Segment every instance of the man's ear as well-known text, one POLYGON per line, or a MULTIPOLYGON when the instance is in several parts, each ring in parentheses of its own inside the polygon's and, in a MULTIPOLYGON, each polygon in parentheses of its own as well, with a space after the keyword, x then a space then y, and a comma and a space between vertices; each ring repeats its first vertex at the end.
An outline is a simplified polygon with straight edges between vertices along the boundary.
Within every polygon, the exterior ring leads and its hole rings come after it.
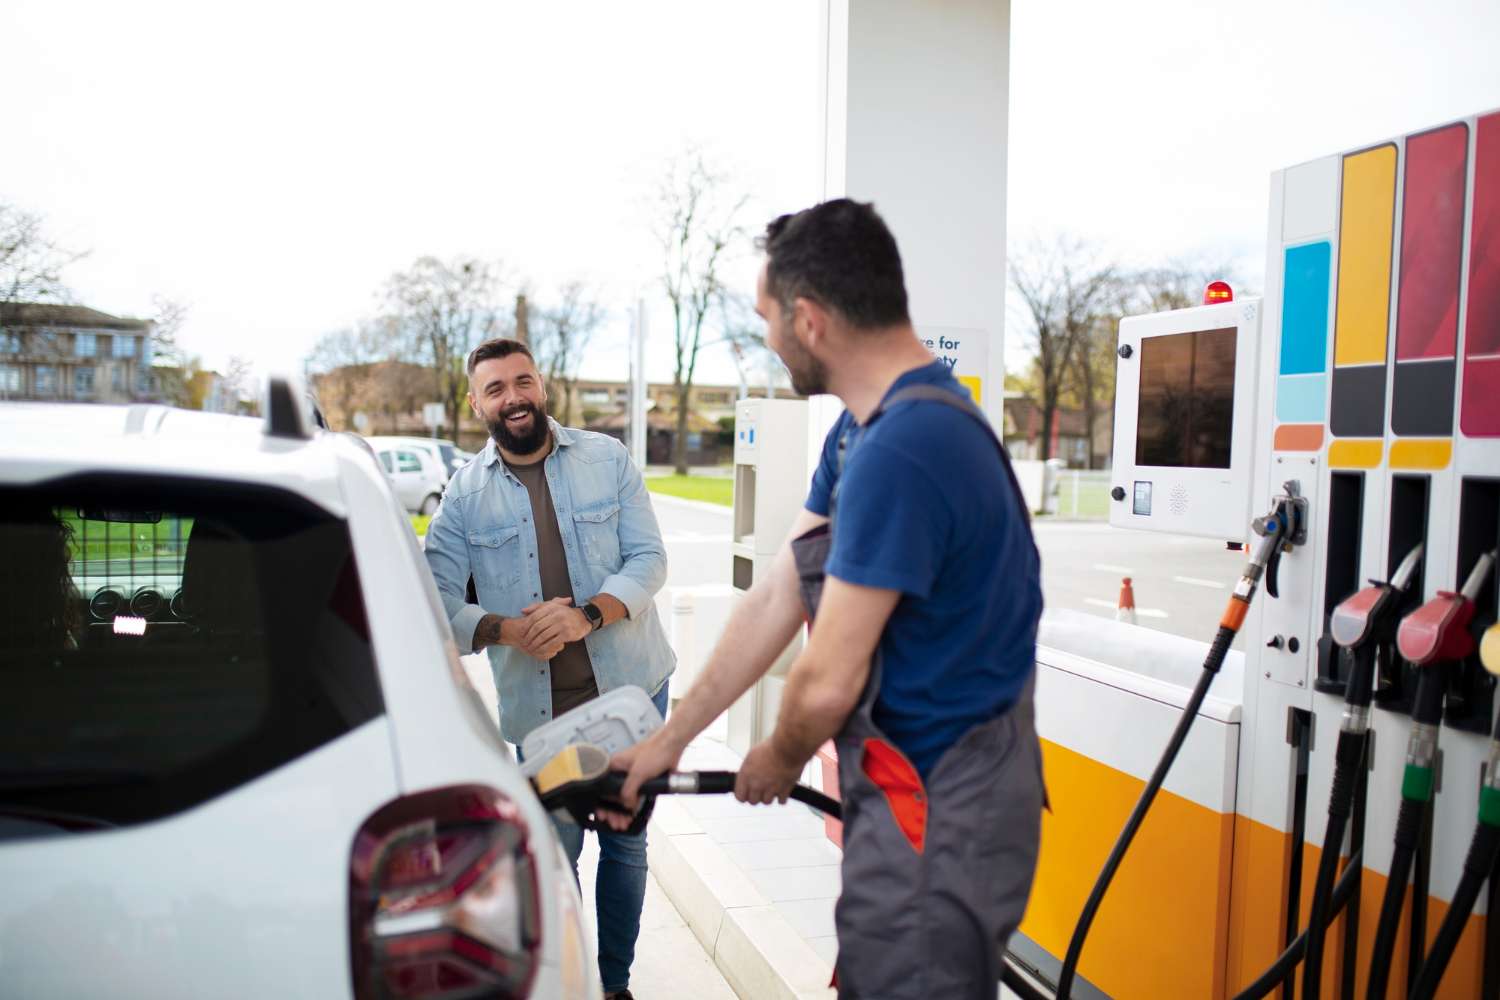
POLYGON ((471 391, 465 395, 474 415, 483 422, 485 418, 474 399, 471 391))
POLYGON ((792 318, 792 334, 810 351, 824 345, 828 332, 828 314, 822 307, 809 299, 800 297, 795 300, 792 318))

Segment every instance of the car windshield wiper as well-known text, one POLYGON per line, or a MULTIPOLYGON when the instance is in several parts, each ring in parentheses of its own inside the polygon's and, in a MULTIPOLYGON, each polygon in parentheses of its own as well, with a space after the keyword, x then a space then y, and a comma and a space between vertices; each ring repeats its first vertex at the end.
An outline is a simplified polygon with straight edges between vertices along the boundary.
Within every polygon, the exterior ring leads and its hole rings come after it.
POLYGON ((0 791, 10 792, 105 786, 140 783, 151 780, 151 773, 138 767, 101 762, 0 762, 0 791))

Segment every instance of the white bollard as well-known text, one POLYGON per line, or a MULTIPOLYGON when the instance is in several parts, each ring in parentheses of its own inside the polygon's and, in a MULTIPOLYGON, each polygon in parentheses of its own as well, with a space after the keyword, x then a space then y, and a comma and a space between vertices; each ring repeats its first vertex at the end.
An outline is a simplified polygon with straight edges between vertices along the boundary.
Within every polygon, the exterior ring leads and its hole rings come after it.
POLYGON ((690 591, 684 589, 675 591, 672 602, 671 642, 677 658, 677 668, 670 681, 670 698, 675 701, 684 697, 696 677, 696 663, 694 651, 694 597, 690 591))

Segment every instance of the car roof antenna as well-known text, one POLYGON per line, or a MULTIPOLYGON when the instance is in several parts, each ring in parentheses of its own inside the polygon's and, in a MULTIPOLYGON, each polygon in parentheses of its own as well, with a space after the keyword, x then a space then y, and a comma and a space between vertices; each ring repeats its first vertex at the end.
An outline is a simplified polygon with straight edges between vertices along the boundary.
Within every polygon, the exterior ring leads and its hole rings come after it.
POLYGON ((299 440, 309 440, 312 436, 312 425, 307 413, 308 405, 299 386, 294 385, 295 380, 285 375, 273 375, 268 379, 264 408, 264 433, 269 436, 299 440))

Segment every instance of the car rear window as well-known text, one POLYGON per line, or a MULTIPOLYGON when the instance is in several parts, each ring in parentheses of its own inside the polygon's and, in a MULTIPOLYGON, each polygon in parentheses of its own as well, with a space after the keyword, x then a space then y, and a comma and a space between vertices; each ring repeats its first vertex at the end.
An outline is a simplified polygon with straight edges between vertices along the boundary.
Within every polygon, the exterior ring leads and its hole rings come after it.
POLYGON ((384 712, 354 555, 345 523, 285 491, 189 481, 98 477, 27 489, 0 488, 0 840, 132 825, 180 812, 260 777, 384 712))

